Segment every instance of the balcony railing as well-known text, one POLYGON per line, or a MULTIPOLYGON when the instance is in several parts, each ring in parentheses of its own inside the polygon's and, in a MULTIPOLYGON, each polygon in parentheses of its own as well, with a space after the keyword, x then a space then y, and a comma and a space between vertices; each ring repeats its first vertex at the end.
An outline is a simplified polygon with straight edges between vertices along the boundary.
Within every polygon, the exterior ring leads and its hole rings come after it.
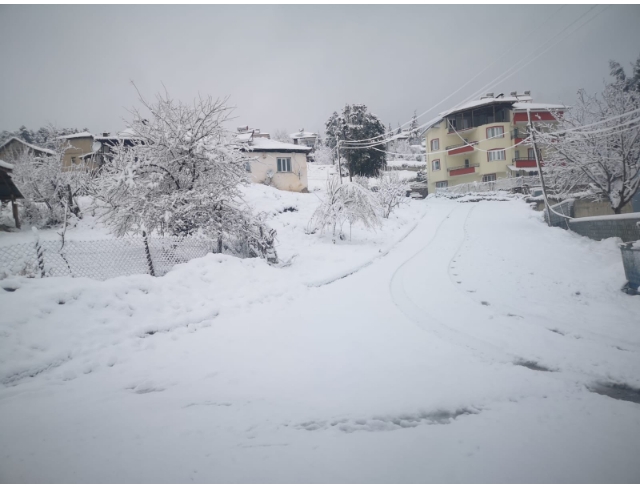
POLYGON ((524 130, 516 128, 511 131, 511 138, 512 140, 517 139, 524 139, 528 138, 530 134, 528 133, 524 130))
POLYGON ((476 168, 480 165, 476 163, 477 164, 472 164, 460 166, 449 168, 447 168, 450 176, 457 176, 475 173, 476 168))
POLYGON ((444 149, 448 151, 448 155, 454 155, 467 152, 470 152, 474 150, 474 147, 477 143, 477 141, 473 141, 469 142, 470 141, 465 140, 465 142, 448 146, 444 149))
MULTIPOLYGON (((511 161, 515 164, 516 168, 535 168, 537 167, 536 160, 535 158, 523 157, 514 157, 511 161)), ((543 165, 541 159, 539 164, 543 165)))

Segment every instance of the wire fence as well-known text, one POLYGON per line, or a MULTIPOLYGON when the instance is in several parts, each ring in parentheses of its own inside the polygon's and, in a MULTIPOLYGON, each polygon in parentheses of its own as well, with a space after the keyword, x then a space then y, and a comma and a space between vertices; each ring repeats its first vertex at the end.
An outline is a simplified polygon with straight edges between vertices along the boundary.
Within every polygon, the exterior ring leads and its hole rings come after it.
POLYGON ((155 276, 163 276, 177 264, 187 262, 192 259, 202 257, 211 252, 219 250, 217 241, 188 236, 184 237, 126 237, 87 241, 66 241, 63 247, 60 240, 36 240, 32 242, 0 247, 0 279, 12 276, 20 276, 38 278, 66 276, 77 277, 86 277, 102 280, 114 277, 138 274, 149 274, 155 276))

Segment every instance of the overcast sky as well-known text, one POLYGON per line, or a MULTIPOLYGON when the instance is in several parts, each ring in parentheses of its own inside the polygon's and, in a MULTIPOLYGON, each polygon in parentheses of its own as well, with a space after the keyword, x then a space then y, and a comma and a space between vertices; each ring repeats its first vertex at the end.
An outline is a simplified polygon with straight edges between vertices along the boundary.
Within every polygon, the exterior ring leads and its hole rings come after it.
MULTIPOLYGON (((387 124, 408 121, 416 108, 419 114, 442 100, 495 60, 494 66, 434 111, 441 111, 455 105, 547 41, 559 39, 604 7, 597 7, 562 34, 558 34, 592 7, 588 6, 397 6, 0 6, 0 56, 2 60, 0 129, 15 130, 21 125, 34 129, 51 122, 61 127, 86 127, 95 132, 124 129, 128 109, 136 104, 136 93, 129 81, 134 80, 143 94, 150 97, 165 85, 174 98, 189 101, 199 93, 221 97, 229 95, 237 117, 233 126, 247 124, 263 130, 322 130, 327 117, 346 103, 364 103, 387 124)), ((531 90, 535 101, 573 103, 578 88, 597 91, 608 77, 608 59, 616 59, 626 67, 640 55, 640 6, 610 6, 596 18, 510 78, 485 91, 505 92, 531 90)))

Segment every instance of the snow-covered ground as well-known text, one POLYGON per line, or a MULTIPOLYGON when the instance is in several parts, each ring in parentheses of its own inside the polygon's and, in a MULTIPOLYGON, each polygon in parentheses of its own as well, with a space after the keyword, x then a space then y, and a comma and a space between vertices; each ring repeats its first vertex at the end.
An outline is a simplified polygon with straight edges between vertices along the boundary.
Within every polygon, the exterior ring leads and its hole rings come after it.
POLYGON ((540 215, 521 201, 460 201, 438 198, 410 202, 373 234, 354 227, 351 240, 332 242, 331 235, 306 235, 304 228, 322 193, 292 194, 257 185, 246 193, 246 199, 272 215, 270 223, 278 230, 279 256, 292 265, 274 269, 261 260, 212 255, 180 265, 164 277, 130 276, 100 282, 87 279, 9 279, 0 282, 0 481, 14 482, 637 482, 640 478, 640 405, 591 392, 597 383, 621 383, 640 388, 640 298, 620 293, 625 278, 615 240, 596 242, 544 224, 540 215))

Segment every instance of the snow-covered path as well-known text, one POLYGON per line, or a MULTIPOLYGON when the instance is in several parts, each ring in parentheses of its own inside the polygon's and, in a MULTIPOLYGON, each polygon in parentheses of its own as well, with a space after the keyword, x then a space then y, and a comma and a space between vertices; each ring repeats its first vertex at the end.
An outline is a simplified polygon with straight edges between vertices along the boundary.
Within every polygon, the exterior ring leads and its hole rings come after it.
MULTIPOLYGON (((430 199, 424 219, 390 253, 351 275, 324 286, 310 287, 295 278, 295 269, 271 269, 262 263, 212 256, 184 266, 161 279, 139 276, 99 284, 86 280, 64 291, 71 296, 63 306, 55 304, 58 294, 40 281, 24 282, 5 307, 20 326, 60 326, 73 316, 93 333, 150 312, 158 332, 117 335, 90 347, 85 336, 63 353, 66 360, 52 369, 13 381, 0 388, 0 481, 18 482, 639 482, 640 405, 592 393, 587 387, 598 381, 617 381, 640 387, 640 300, 620 293, 621 263, 613 242, 595 243, 557 229, 547 229, 522 202, 459 203, 430 199), (164 324, 176 309, 184 319, 180 326, 164 324), (26 293, 39 304, 25 311, 26 293), (116 305, 120 316, 104 314, 116 305), (223 285, 215 279, 234 275, 223 285)), ((5 332, 7 353, 15 351, 14 327, 5 332)))

